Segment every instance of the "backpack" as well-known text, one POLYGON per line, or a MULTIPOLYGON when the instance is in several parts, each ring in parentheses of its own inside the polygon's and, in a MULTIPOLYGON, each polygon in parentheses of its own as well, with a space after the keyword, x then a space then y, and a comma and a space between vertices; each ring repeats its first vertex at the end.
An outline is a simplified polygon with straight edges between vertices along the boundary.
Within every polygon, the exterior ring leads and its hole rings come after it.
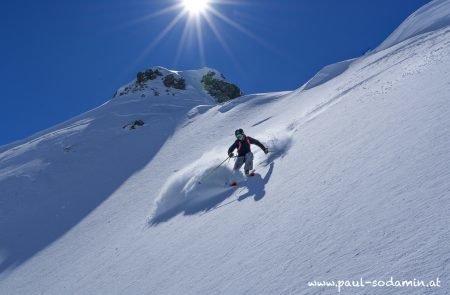
MULTIPOLYGON (((238 153, 241 149, 242 147, 242 143, 239 139, 238 141, 238 149, 237 147, 238 153)), ((251 143, 248 137, 245 138, 249 146, 249 150, 251 151, 251 143)))

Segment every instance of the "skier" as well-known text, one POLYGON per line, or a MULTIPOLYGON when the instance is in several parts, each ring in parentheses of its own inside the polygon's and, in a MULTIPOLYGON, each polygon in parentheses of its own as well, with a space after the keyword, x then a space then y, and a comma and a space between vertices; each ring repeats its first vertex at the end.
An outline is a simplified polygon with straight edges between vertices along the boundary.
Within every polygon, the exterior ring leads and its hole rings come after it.
POLYGON ((228 150, 228 155, 230 158, 234 156, 233 150, 237 148, 237 158, 235 162, 234 169, 236 171, 240 169, 245 162, 244 169, 247 176, 251 176, 255 174, 250 172, 253 168, 253 154, 251 151, 251 144, 254 144, 260 147, 266 155, 269 151, 268 148, 263 145, 262 143, 255 139, 245 135, 243 129, 238 129, 234 132, 237 139, 230 147, 228 150))

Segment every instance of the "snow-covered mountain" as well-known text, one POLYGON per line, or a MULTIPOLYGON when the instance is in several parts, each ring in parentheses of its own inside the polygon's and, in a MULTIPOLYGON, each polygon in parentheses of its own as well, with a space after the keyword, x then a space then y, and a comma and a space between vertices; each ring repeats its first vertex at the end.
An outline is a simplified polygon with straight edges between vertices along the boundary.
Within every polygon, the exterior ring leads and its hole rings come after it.
POLYGON ((205 75, 227 83, 218 88, 237 93, 218 71, 210 69, 175 72, 157 66, 118 90, 114 98, 95 109, 26 139, 0 148, 0 294, 336 294, 338 288, 308 286, 308 282, 347 280, 439 280, 441 287, 342 287, 344 294, 445 294, 449 292, 450 272, 450 99, 450 1, 435 0, 414 13, 375 51, 362 57, 328 66, 296 91, 247 95, 219 104, 217 92, 205 89, 205 75), (254 146, 257 175, 247 180, 242 174, 231 175, 232 159, 215 171, 211 171, 227 157, 226 150, 232 144, 236 128, 243 128, 247 134, 260 140, 273 151, 267 155, 254 146), (241 182, 236 189, 224 184, 232 176, 241 182))

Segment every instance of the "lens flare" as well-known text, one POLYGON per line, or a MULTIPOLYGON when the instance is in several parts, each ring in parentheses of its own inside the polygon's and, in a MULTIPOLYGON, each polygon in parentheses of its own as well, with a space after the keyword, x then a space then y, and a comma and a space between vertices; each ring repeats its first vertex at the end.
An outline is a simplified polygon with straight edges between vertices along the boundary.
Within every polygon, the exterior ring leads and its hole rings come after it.
MULTIPOLYGON (((223 48, 225 52, 236 67, 240 69, 240 64, 229 45, 237 43, 226 39, 222 26, 227 25, 274 52, 280 54, 278 50, 253 33, 245 26, 240 24, 225 14, 220 11, 225 5, 245 8, 248 1, 238 0, 158 0, 162 2, 172 2, 172 4, 134 21, 135 24, 146 21, 169 14, 174 14, 173 18, 153 39, 133 63, 133 66, 137 66, 156 47, 170 34, 178 27, 184 23, 182 32, 174 60, 173 66, 176 67, 184 52, 188 52, 192 50, 195 38, 197 42, 195 46, 203 66, 206 66, 206 50, 204 42, 206 34, 212 33, 223 48)), ((210 38, 207 42, 211 42, 210 38)))
POLYGON ((209 5, 209 0, 182 0, 184 7, 189 13, 194 14, 199 14, 204 13, 207 9, 209 5))

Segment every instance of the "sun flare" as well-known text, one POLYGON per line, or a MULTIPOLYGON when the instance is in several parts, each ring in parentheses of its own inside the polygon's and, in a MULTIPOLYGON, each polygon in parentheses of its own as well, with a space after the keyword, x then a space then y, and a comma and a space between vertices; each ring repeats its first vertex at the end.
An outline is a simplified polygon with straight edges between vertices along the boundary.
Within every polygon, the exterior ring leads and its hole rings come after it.
POLYGON ((171 2, 173 4, 156 11, 135 22, 147 21, 165 15, 170 14, 174 15, 170 22, 157 34, 145 49, 136 62, 137 63, 143 59, 170 34, 178 27, 183 26, 174 60, 174 65, 177 65, 179 60, 185 52, 191 52, 194 45, 203 65, 206 65, 205 50, 205 37, 208 33, 208 42, 211 42, 211 34, 214 35, 232 62, 237 65, 239 64, 229 45, 235 43, 225 39, 222 26, 227 25, 257 42, 267 48, 271 49, 271 46, 254 34, 245 26, 240 24, 220 11, 225 6, 238 7, 246 1, 236 0, 157 0, 163 2, 171 2))
POLYGON ((207 9, 209 5, 210 0, 182 0, 183 5, 184 7, 189 13, 194 14, 199 14, 204 13, 207 9))

